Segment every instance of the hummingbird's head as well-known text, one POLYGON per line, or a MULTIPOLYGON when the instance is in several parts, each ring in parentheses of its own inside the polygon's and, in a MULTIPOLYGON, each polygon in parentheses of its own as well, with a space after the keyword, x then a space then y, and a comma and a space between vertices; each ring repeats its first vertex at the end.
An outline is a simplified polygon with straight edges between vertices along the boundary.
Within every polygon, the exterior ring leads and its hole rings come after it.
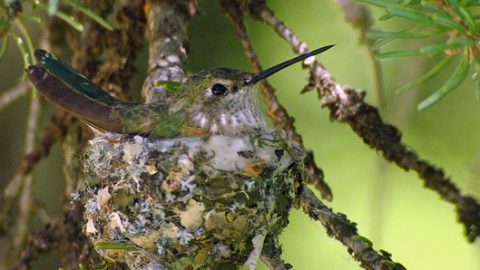
POLYGON ((187 114, 188 121, 190 126, 204 129, 213 134, 235 135, 245 133, 253 133, 266 130, 267 126, 265 118, 257 99, 258 82, 279 71, 293 64, 312 56, 327 50, 334 45, 329 45, 306 53, 254 74, 227 68, 216 68, 204 70, 193 75, 181 86, 173 97, 172 107, 184 110, 187 114))
POLYGON ((214 134, 235 135, 245 133, 262 131, 268 128, 262 111, 256 98, 258 85, 255 83, 248 83, 250 79, 254 77, 254 74, 249 73, 227 68, 213 68, 201 71, 191 76, 182 86, 174 97, 177 100, 175 105, 181 107, 187 112, 189 124, 194 127, 202 128, 214 134))

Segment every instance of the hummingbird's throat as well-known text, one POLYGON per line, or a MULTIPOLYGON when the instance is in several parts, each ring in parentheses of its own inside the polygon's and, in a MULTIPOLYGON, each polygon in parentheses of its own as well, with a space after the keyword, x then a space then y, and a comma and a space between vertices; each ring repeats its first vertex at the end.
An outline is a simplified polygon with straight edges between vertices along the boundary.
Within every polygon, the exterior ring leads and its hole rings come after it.
POLYGON ((240 93, 226 100, 220 104, 216 104, 208 111, 198 111, 193 118, 195 126, 207 130, 212 134, 235 135, 258 131, 264 131, 268 129, 264 115, 264 114, 261 110, 256 97, 256 91, 243 89, 244 93, 240 93))

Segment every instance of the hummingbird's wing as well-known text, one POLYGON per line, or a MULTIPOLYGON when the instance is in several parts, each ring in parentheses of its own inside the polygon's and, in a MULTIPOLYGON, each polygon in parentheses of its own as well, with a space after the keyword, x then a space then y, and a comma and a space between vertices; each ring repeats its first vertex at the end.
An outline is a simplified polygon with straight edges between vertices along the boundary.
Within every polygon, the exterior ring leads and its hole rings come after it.
POLYGON ((91 81, 72 67, 72 66, 46 51, 41 49, 36 49, 34 53, 35 57, 40 65, 47 69, 49 74, 59 79, 71 89, 98 101, 108 105, 115 105, 124 102, 113 97, 99 86, 91 81))
POLYGON ((181 111, 171 112, 166 104, 139 104, 124 102, 113 97, 96 84, 92 82, 69 65, 46 51, 38 49, 34 53, 39 63, 28 67, 28 77, 36 87, 49 101, 65 110, 99 130, 128 134, 148 134, 158 137, 171 137, 188 134, 191 129, 185 125, 185 114, 181 111))
POLYGON ((97 100, 72 87, 68 84, 53 75, 44 67, 39 64, 28 67, 28 76, 38 91, 42 93, 47 100, 58 106, 82 120, 101 130, 119 133, 124 133, 124 129, 119 117, 114 114, 114 109, 110 104, 101 101, 102 99, 97 100))

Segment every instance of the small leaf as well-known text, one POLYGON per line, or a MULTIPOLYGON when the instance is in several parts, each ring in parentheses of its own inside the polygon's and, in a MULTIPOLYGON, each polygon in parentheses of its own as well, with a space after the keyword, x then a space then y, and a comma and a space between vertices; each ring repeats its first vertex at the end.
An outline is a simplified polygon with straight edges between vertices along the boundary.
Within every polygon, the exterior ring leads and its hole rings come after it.
POLYGON ((451 14, 445 10, 434 4, 430 0, 426 1, 427 0, 422 0, 420 3, 422 6, 432 11, 436 14, 441 14, 446 17, 450 17, 451 19, 451 14))
POLYGON ((464 54, 461 63, 457 67, 453 74, 445 84, 438 90, 433 94, 421 102, 417 107, 418 110, 422 110, 426 109, 431 106, 437 102, 451 91, 459 86, 465 79, 468 73, 469 69, 469 62, 467 54, 464 54))
POLYGON ((426 38, 440 33, 432 32, 420 32, 419 29, 410 29, 408 30, 401 31, 395 32, 371 31, 367 33, 367 37, 371 38, 372 39, 413 39, 426 38))
POLYGON ((164 81, 163 80, 155 82, 155 86, 162 86, 166 90, 172 94, 176 92, 177 90, 181 85, 181 83, 180 82, 170 81, 164 81))
POLYGON ((402 4, 402 6, 406 6, 412 4, 413 4, 417 1, 413 0, 404 0, 402 4))
POLYGON ((457 37, 453 39, 450 44, 455 45, 462 46, 475 47, 476 45, 475 40, 468 38, 457 37))
POLYGON ((359 0, 359 2, 362 2, 377 6, 385 8, 392 4, 393 3, 387 2, 389 1, 379 0, 359 0))
POLYGON ((96 249, 105 250, 114 250, 133 251, 139 251, 134 246, 120 243, 115 242, 111 241, 98 241, 100 242, 96 242, 94 245, 96 249))
POLYGON ((447 44, 443 43, 439 43, 425 46, 421 48, 420 49, 420 53, 423 55, 430 55, 430 56, 438 53, 443 52, 448 49, 452 49, 460 47, 465 46, 464 44, 452 42, 453 43, 447 44))
POLYGON ((382 15, 379 19, 379 21, 386 21, 394 17, 394 15, 390 13, 386 13, 388 14, 382 15))
POLYGON ((402 93, 415 87, 429 80, 439 73, 453 58, 452 56, 445 56, 440 62, 427 72, 420 77, 407 84, 395 91, 396 94, 402 93))
POLYGON ((432 15, 433 20, 436 24, 444 26, 450 28, 454 29, 462 33, 466 32, 465 31, 465 28, 460 24, 456 22, 453 18, 449 17, 443 16, 440 14, 437 13, 432 15))
POLYGON ((74 0, 64 0, 67 4, 71 6, 84 14, 108 30, 111 31, 113 30, 113 26, 107 21, 90 9, 84 6, 79 2, 74 0))
POLYGON ((459 14, 462 19, 467 25, 470 31, 470 32, 474 34, 478 32, 476 23, 475 22, 473 18, 468 11, 464 8, 460 6, 459 6, 457 10, 459 14))
POLYGON ((8 36, 6 36, 5 38, 4 36, 0 49, 0 59, 1 59, 5 56, 8 49, 9 41, 8 43, 9 39, 8 41, 8 36))
POLYGON ((42 23, 42 17, 38 16, 39 15, 29 14, 22 13, 21 12, 20 17, 23 19, 35 22, 36 23, 40 23, 38 24, 42 23))
POLYGON ((26 68, 31 64, 30 55, 28 52, 28 49, 25 44, 22 38, 18 36, 16 36, 15 39, 16 44, 20 51, 23 59, 24 64, 24 68, 26 68))
POLYGON ((374 44, 372 46, 371 44, 371 49, 374 50, 379 50, 383 47, 390 44, 394 41, 393 39, 389 40, 388 39, 385 39, 381 40, 376 40, 374 44))
POLYGON ((74 17, 65 13, 65 12, 59 10, 55 13, 55 17, 56 16, 64 21, 78 31, 82 32, 84 28, 82 23, 80 22, 74 17))
POLYGON ((395 58, 408 57, 421 55, 420 50, 405 50, 403 51, 392 51, 378 54, 377 56, 376 54, 376 58, 381 59, 395 58))
MULTIPOLYGON (((80 22, 74 17, 60 10, 57 10, 55 14, 53 15, 61 19, 78 31, 82 32, 84 28, 81 22, 80 22)), ((38 3, 38 6, 43 9, 48 11, 48 7, 44 4, 42 3, 38 3)))
POLYGON ((431 1, 427 1, 423 0, 425 1, 421 1, 421 5, 426 8, 432 11, 433 13, 432 19, 433 18, 435 22, 436 22, 447 27, 455 29, 461 32, 465 31, 464 30, 464 27, 456 21, 452 14, 450 13, 446 10, 437 5, 436 5, 431 1))
POLYGON ((414 9, 407 8, 400 6, 392 6, 387 8, 388 12, 394 15, 408 19, 414 21, 425 24, 432 24, 432 22, 431 17, 421 12, 413 10, 414 9))

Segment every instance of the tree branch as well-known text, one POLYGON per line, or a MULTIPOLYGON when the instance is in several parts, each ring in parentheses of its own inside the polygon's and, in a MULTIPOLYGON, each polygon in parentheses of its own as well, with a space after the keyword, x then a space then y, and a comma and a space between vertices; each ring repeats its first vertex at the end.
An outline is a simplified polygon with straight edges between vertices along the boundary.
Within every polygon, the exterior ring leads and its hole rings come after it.
POLYGON ((145 81, 143 88, 142 93, 147 103, 157 102, 163 99, 168 93, 163 87, 156 83, 160 81, 166 81, 183 82, 185 79, 185 73, 183 68, 187 59, 188 41, 188 24, 191 16, 195 15, 198 10, 195 1, 190 0, 188 1, 163 0, 161 1, 147 0, 145 7, 147 22, 147 36, 149 43, 148 75, 145 81))
POLYGON ((373 270, 402 270, 406 269, 404 266, 392 260, 390 254, 384 251, 378 252, 373 249, 373 244, 366 238, 358 234, 355 223, 353 223, 343 214, 334 212, 320 201, 311 190, 306 187, 305 188, 298 197, 298 201, 299 205, 305 213, 313 219, 321 222, 326 229, 328 235, 336 239, 346 246, 348 250, 356 260, 360 262, 361 266, 366 269, 373 270))
MULTIPOLYGON (((365 92, 359 92, 348 86, 338 84, 327 70, 318 61, 304 61, 303 66, 311 70, 308 88, 316 88, 319 95, 323 100, 322 106, 329 108, 331 120, 349 124, 353 131, 359 135, 367 145, 381 153, 385 159, 396 164, 406 170, 414 170, 423 180, 426 187, 438 193, 444 200, 454 204, 457 210, 458 220, 465 226, 467 239, 472 242, 480 235, 480 206, 474 198, 463 195, 460 190, 444 173, 441 169, 424 160, 402 143, 400 131, 392 125, 384 123, 377 109, 363 101, 365 92)), ((307 51, 307 46, 280 19, 276 17, 271 9, 267 7, 264 0, 248 0, 248 8, 252 16, 270 26, 289 44, 296 53, 303 53, 307 51)))
MULTIPOLYGON (((308 154, 304 160, 308 183, 312 183, 321 192, 322 198, 331 201, 333 196, 330 188, 324 180, 324 175, 322 170, 315 164, 313 152, 305 150, 302 137, 296 130, 294 123, 295 119, 289 115, 287 111, 278 100, 275 94, 275 90, 271 84, 266 80, 261 81, 261 92, 264 97, 264 101, 267 107, 267 114, 272 120, 275 127, 283 129, 286 133, 290 141, 296 144, 308 154)), ((262 68, 256 55, 256 53, 247 33, 242 11, 240 9, 240 0, 235 1, 225 0, 220 0, 220 3, 226 14, 234 26, 237 34, 240 40, 253 72, 260 72, 262 68)))
POLYGON ((22 96, 26 94, 31 87, 30 82, 26 81, 22 81, 22 82, 18 84, 10 89, 6 90, 5 92, 0 95, 0 110, 7 106, 22 96))

